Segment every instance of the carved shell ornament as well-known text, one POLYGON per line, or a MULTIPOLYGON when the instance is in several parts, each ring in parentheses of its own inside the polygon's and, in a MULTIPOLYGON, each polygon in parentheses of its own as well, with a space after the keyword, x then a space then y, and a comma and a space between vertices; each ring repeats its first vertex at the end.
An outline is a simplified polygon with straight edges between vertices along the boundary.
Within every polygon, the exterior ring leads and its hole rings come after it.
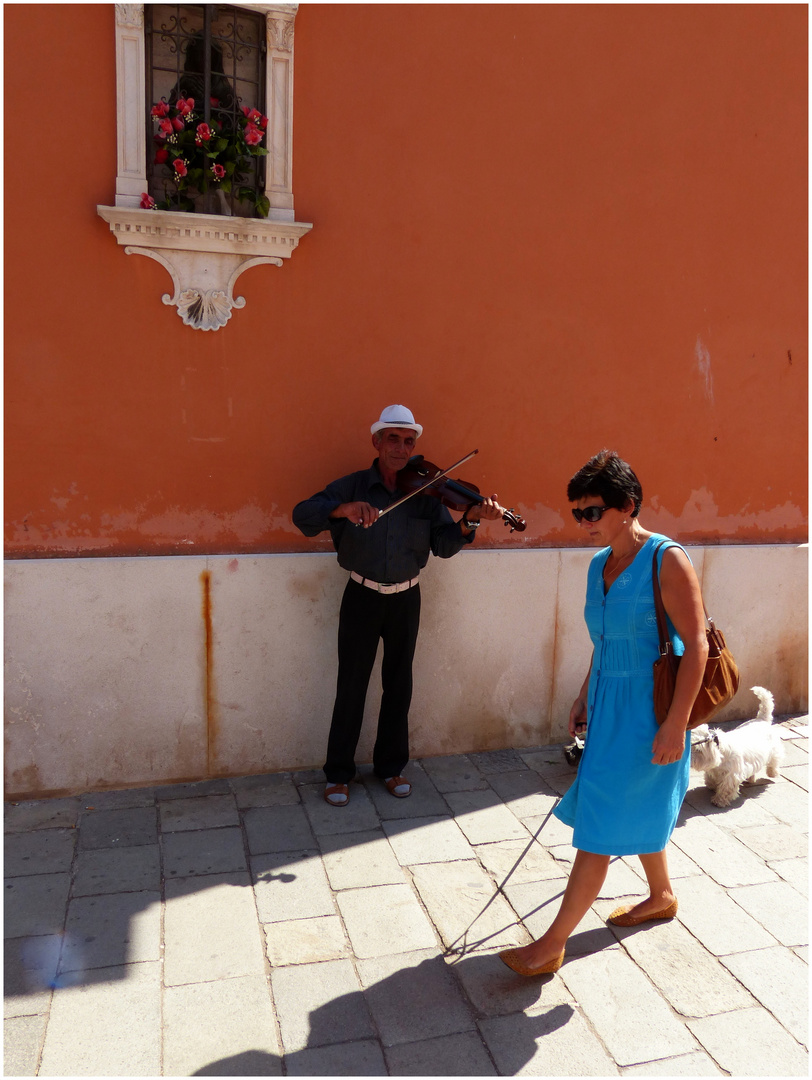
POLYGON ((220 290, 212 290, 203 292, 193 289, 187 289, 180 293, 177 302, 178 314, 186 325, 203 330, 215 330, 225 325, 232 315, 232 306, 239 307, 245 304, 244 298, 237 298, 232 302, 226 293, 220 290))

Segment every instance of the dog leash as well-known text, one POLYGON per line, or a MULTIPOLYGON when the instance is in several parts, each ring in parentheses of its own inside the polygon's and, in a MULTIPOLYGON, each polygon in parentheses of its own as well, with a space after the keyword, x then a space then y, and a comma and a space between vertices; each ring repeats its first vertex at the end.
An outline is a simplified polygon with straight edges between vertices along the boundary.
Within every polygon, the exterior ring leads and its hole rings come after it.
POLYGON ((467 936, 473 926, 489 907, 500 893, 504 895, 504 887, 538 838, 541 831, 560 801, 560 797, 547 814, 525 848, 501 883, 482 909, 474 918, 468 926, 451 945, 444 950, 443 956, 449 956, 456 953, 463 957, 468 949, 472 950, 488 941, 503 931, 501 929, 469 945, 467 941, 467 936), (457 943, 464 938, 461 950, 456 948, 457 943))

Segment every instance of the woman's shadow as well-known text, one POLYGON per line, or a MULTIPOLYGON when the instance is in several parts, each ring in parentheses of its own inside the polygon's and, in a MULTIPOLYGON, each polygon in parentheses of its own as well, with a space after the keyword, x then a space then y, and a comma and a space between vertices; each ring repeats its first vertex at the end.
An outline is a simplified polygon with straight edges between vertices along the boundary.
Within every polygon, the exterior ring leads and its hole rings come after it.
MULTIPOLYGON (((573 1006, 559 1002, 545 1011, 538 1009, 552 978, 520 979, 505 968, 494 953, 466 955, 451 966, 440 956, 428 957, 416 965, 402 969, 363 990, 340 996, 310 1013, 306 1048, 283 1055, 286 1075, 391 1075, 382 1048, 393 1049, 429 1039, 436 1040, 437 1073, 421 1071, 424 1075, 454 1075, 454 1054, 448 1062, 442 1060, 442 1038, 458 1039, 461 1033, 478 1037, 477 1016, 505 1025, 500 1053, 500 1075, 514 1075, 536 1054, 539 1040, 567 1024, 574 1012, 573 1006), (527 1009, 537 1010, 528 1016, 527 1009)), ((283 1057, 253 1049, 208 1064, 193 1074, 203 1076, 282 1076, 283 1057)), ((483 1041, 480 1058, 486 1068, 483 1075, 494 1070, 483 1041)), ((460 1060, 460 1075, 471 1075, 460 1060)), ((403 1075, 395 1066, 392 1075, 403 1075)))

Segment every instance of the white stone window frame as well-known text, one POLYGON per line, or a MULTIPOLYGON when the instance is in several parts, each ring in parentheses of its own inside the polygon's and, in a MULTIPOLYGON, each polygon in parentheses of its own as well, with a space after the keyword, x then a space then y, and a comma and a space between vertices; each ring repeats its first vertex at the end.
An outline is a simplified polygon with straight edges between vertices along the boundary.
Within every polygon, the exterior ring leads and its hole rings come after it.
POLYGON ((313 224, 295 221, 292 182, 293 53, 295 15, 299 4, 268 4, 244 3, 237 6, 263 13, 266 19, 266 113, 268 117, 265 193, 271 205, 267 219, 140 209, 142 193, 147 192, 144 4, 116 4, 117 177, 114 207, 98 206, 97 211, 127 254, 142 254, 165 266, 174 283, 174 295, 164 294, 163 304, 174 305, 185 324, 195 329, 215 330, 227 324, 233 309, 245 306, 245 298, 233 296, 234 284, 242 271, 264 263, 281 267, 313 224))

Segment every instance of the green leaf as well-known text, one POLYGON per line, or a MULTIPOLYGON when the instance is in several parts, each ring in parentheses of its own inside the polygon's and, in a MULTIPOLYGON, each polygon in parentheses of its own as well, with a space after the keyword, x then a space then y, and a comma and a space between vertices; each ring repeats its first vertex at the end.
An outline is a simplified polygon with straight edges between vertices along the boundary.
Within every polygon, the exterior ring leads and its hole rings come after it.
POLYGON ((226 178, 221 181, 220 186, 221 190, 227 194, 231 192, 232 188, 232 184, 230 179, 226 178))
POLYGON ((270 201, 266 196, 261 195, 257 197, 256 204, 256 208, 261 217, 266 218, 268 215, 270 207, 270 201))

